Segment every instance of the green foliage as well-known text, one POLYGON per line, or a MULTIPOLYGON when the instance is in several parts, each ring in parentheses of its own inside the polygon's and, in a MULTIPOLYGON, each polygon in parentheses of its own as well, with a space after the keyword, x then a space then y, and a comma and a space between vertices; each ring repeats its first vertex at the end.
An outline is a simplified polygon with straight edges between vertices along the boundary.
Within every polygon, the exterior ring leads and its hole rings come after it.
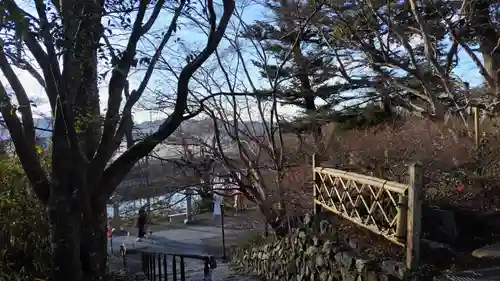
POLYGON ((377 126, 386 122, 395 121, 394 119, 399 117, 398 116, 386 111, 382 107, 373 104, 369 104, 364 107, 348 110, 335 118, 334 119, 339 125, 339 129, 347 130, 358 129, 364 129, 377 126))
POLYGON ((50 249, 48 224, 45 209, 37 199, 28 182, 18 162, 14 159, 3 157, 0 161, 0 280, 35 280, 35 278, 45 278, 48 274, 50 249))

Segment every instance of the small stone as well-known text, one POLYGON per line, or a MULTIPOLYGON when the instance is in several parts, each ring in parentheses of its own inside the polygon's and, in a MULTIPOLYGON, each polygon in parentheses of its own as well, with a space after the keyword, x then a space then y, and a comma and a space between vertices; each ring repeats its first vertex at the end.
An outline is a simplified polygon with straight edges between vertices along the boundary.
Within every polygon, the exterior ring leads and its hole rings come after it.
POLYGON ((336 262, 342 264, 344 268, 348 269, 349 271, 352 267, 354 262, 354 258, 355 254, 351 252, 347 251, 343 251, 345 252, 340 252, 335 255, 335 258, 336 262))
POLYGON ((361 259, 355 259, 355 267, 357 272, 360 273, 361 273, 366 269, 369 262, 369 261, 361 259))
POLYGON ((476 257, 477 258, 500 258, 500 241, 499 243, 488 245, 481 248, 477 249, 472 252, 472 256, 476 257))
POLYGON ((381 262, 381 271, 386 274, 394 276, 398 278, 403 279, 405 275, 405 266, 402 262, 391 260, 386 260, 381 262))
POLYGON ((320 233, 323 234, 327 234, 329 229, 329 227, 330 225, 328 221, 324 220, 323 219, 320 223, 320 233))
POLYGON ((342 281, 356 281, 357 278, 356 277, 349 269, 345 268, 341 268, 342 281))
POLYGON ((349 246, 353 249, 357 251, 361 251, 362 250, 361 243, 356 239, 349 239, 348 244, 349 242, 349 246))
POLYGON ((364 281, 378 281, 379 277, 378 279, 378 275, 375 271, 369 270, 371 271, 367 271, 366 277, 364 281))
POLYGON ((322 271, 319 276, 319 281, 328 281, 329 279, 329 273, 326 271, 322 271))
POLYGON ((432 188, 429 188, 425 189, 425 196, 426 198, 431 199, 435 198, 438 193, 438 189, 436 188, 430 187, 432 188))
POLYGON ((318 248, 314 246, 309 246, 311 247, 308 247, 305 253, 306 256, 311 256, 317 253, 318 249, 318 248))
POLYGON ((304 226, 309 228, 310 226, 311 228, 312 220, 312 215, 308 213, 306 213, 304 217, 304 226))
POLYGON ((320 239, 316 236, 315 235, 312 239, 314 247, 315 246, 319 246, 320 242, 320 239))
POLYGON ((329 240, 327 240, 323 245, 321 252, 325 253, 326 254, 330 253, 332 250, 332 242, 329 240))
POLYGON ((297 269, 296 262, 295 262, 291 260, 288 263, 287 270, 289 273, 290 274, 295 274, 297 273, 297 269))
POLYGON ((316 267, 320 267, 324 266, 325 262, 324 258, 322 257, 324 256, 318 255, 316 257, 316 267))

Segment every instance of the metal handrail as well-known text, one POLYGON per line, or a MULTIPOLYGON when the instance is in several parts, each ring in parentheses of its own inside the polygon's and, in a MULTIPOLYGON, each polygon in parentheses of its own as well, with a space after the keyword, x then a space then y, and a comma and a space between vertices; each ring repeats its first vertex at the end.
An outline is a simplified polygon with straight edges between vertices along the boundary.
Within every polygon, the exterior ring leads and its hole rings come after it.
POLYGON ((215 258, 210 255, 203 255, 187 254, 167 252, 156 252, 145 250, 141 252, 142 270, 146 276, 151 281, 169 281, 169 272, 172 281, 178 281, 178 273, 180 276, 180 281, 186 281, 185 259, 195 259, 204 262, 204 281, 212 281, 212 269, 216 269, 217 265, 215 258), (168 258, 172 259, 171 269, 168 268, 168 258), (179 273, 177 270, 177 258, 179 258, 179 273))

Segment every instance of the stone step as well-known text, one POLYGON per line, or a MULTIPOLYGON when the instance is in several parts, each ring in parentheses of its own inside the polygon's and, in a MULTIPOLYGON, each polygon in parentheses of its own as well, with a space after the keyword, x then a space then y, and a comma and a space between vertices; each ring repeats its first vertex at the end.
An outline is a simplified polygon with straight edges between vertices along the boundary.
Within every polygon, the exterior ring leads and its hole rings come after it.
POLYGON ((500 267, 493 267, 495 268, 490 268, 474 270, 470 270, 458 272, 454 272, 446 273, 440 276, 434 278, 434 281, 496 281, 500 280, 500 267))
POLYGON ((472 252, 472 256, 476 257, 477 258, 500 258, 500 242, 497 242, 497 243, 485 246, 475 250, 472 252))

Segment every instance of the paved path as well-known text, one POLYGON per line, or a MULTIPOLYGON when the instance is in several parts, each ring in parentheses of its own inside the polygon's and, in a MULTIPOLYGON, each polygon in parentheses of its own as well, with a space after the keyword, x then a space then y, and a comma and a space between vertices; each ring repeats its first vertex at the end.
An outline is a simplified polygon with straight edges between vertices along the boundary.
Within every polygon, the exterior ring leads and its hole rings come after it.
MULTIPOLYGON (((136 241, 136 236, 119 236, 113 237, 112 246, 114 254, 120 254, 120 246, 124 245, 131 254, 127 256, 127 267, 135 270, 140 269, 140 256, 132 254, 138 250, 199 255, 209 255, 202 241, 208 239, 216 239, 221 236, 221 231, 220 227, 214 226, 201 226, 187 225, 182 228, 155 231, 151 236, 141 241, 136 241)), ((257 281, 258 279, 239 275, 229 268, 227 264, 217 260, 217 267, 213 272, 213 280, 222 281, 257 281)), ((186 277, 188 281, 192 281, 203 280, 203 273, 204 263, 198 260, 189 259, 185 259, 186 271, 186 277)), ((226 236, 237 236, 245 233, 245 231, 232 229, 226 229, 226 236)), ((168 258, 168 267, 171 271, 172 258, 168 258)), ((180 265, 177 265, 178 270, 180 265)))

